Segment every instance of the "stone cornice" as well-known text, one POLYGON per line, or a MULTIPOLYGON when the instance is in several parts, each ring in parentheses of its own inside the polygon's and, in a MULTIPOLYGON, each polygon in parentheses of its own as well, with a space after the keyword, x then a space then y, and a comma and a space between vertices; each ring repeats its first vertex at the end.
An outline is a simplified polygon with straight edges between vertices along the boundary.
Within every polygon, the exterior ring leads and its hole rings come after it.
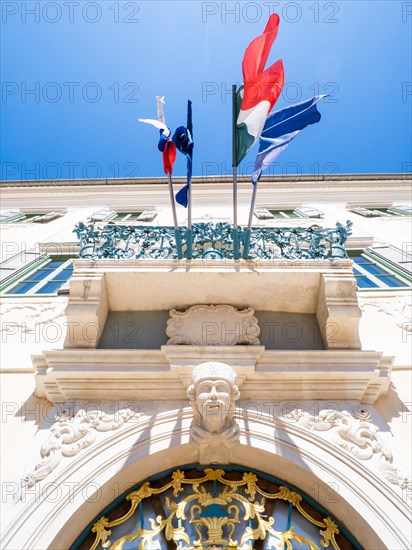
MULTIPOLYGON (((123 210, 128 205, 133 204, 135 208, 153 208, 153 204, 159 209, 170 209, 170 200, 166 178, 140 178, 142 179, 94 180, 23 181, 0 182, 3 204, 3 208, 37 208, 46 205, 53 208, 78 208, 93 205, 123 210)), ((368 206, 369 203, 386 205, 398 202, 410 202, 410 181, 402 174, 343 174, 334 176, 322 176, 304 175, 293 178, 280 176, 262 178, 260 182, 257 206, 280 208, 294 208, 305 203, 342 203, 353 202, 355 197, 357 203, 368 206)), ((228 207, 232 201, 232 177, 219 175, 208 177, 194 176, 193 183, 194 207, 196 216, 196 208, 202 207, 210 217, 211 212, 220 219, 231 222, 231 213, 228 207), (217 212, 216 206, 223 210, 217 212)), ((239 177, 238 190, 238 208, 249 208, 251 191, 250 177, 239 177)), ((174 182, 177 186, 185 184, 185 178, 176 177, 174 182)))
MULTIPOLYGON (((262 176, 259 183, 261 188, 268 183, 274 183, 289 186, 303 185, 320 186, 334 182, 346 182, 351 184, 372 185, 393 183, 409 186, 410 182, 405 174, 399 173, 369 173, 360 174, 352 173, 331 175, 325 174, 319 174, 315 176, 313 174, 289 175, 282 176, 280 175, 262 176)), ((114 187, 123 186, 164 185, 168 179, 161 177, 143 177, 141 178, 128 178, 74 179, 44 180, 0 180, 0 188, 31 187, 47 187, 51 188, 62 187, 91 187, 100 186, 105 187, 110 186, 114 187)), ((224 175, 198 176, 193 176, 192 184, 203 185, 232 183, 232 175, 224 175)), ((244 175, 238 174, 238 184, 246 183, 250 185, 250 175, 244 175)), ((186 178, 182 176, 174 176, 174 182, 178 184, 186 183, 186 178)))
POLYGON ((131 399, 173 401, 184 400, 193 367, 205 361, 223 361, 233 367, 238 377, 243 399, 300 400, 320 399, 324 400, 343 399, 357 400, 363 403, 374 403, 376 399, 388 391, 392 359, 384 357, 378 352, 350 350, 292 351, 265 351, 264 346, 180 346, 166 345, 160 350, 115 350, 73 349, 46 351, 40 356, 33 356, 37 394, 53 402, 62 402, 72 399, 103 399, 114 400, 131 399))
POLYGON ((283 259, 267 260, 216 260, 209 259, 206 261, 201 259, 195 260, 148 259, 138 260, 128 259, 126 264, 124 260, 108 259, 100 259, 96 261, 81 259, 74 259, 74 265, 76 270, 75 275, 83 276, 97 273, 116 272, 125 272, 139 270, 146 271, 157 271, 169 273, 170 271, 215 272, 227 271, 232 272, 252 272, 258 267, 259 273, 268 272, 283 272, 287 269, 297 270, 303 273, 310 271, 326 272, 340 270, 345 270, 347 276, 353 276, 352 269, 353 261, 349 258, 332 262, 328 260, 287 260, 283 259))

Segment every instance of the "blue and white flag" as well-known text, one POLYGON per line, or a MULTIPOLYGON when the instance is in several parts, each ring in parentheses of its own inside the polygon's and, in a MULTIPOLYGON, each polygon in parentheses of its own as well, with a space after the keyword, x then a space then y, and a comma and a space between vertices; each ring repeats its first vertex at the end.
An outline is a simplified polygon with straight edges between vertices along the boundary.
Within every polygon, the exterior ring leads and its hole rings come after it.
POLYGON ((327 95, 321 95, 272 113, 267 118, 261 136, 259 146, 259 152, 256 159, 254 169, 252 176, 252 183, 255 184, 259 179, 263 170, 267 168, 282 152, 296 136, 307 126, 319 122, 321 116, 317 109, 317 103, 327 95))

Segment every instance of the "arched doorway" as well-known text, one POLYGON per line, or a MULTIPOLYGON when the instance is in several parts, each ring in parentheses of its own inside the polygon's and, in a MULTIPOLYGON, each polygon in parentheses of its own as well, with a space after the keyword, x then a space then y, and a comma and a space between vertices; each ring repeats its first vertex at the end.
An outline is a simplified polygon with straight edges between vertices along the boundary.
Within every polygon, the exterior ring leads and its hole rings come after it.
POLYGON ((268 475, 237 466, 213 467, 186 466, 156 476, 134 487, 98 515, 72 546, 70 550, 99 550, 105 548, 113 550, 151 549, 164 550, 266 550, 279 548, 287 550, 301 549, 357 550, 362 548, 350 533, 321 506, 296 488, 268 475))

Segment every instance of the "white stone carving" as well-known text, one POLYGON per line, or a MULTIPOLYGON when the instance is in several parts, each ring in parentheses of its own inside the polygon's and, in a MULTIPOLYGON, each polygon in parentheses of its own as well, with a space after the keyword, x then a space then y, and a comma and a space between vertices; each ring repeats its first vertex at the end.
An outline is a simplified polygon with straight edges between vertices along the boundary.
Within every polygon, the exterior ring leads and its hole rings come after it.
POLYGON ((250 308, 239 310, 229 305, 195 305, 184 311, 179 311, 175 309, 170 310, 166 333, 169 338, 168 344, 204 345, 225 346, 232 346, 238 344, 260 345, 259 337, 260 331, 257 319, 254 315, 254 310, 250 308))
POLYGON ((45 324, 50 323, 63 316, 66 304, 66 300, 64 303, 59 302, 55 303, 44 304, 4 305, 0 312, 1 319, 0 328, 0 332, 14 332, 17 326, 22 332, 27 333, 35 331, 38 324, 45 324))
POLYGON ((392 460, 392 454, 385 442, 381 437, 376 426, 369 421, 355 418, 350 412, 344 410, 340 411, 329 409, 321 410, 317 416, 315 416, 301 409, 296 409, 289 414, 290 419, 294 420, 302 426, 312 431, 327 431, 331 430, 331 437, 334 442, 361 460, 369 460, 375 453, 387 460, 392 460))
POLYGON ((73 417, 63 411, 62 415, 56 417, 56 422, 50 427, 50 433, 43 443, 40 450, 42 460, 29 471, 25 473, 20 482, 21 491, 16 494, 15 500, 20 500, 25 491, 51 474, 59 464, 63 456, 72 457, 76 455, 83 449, 91 445, 96 439, 98 432, 106 432, 118 429, 133 417, 140 417, 142 413, 137 413, 128 409, 122 409, 113 414, 108 414, 99 409, 90 411, 82 408, 73 417))
POLYGON ((412 332, 412 304, 410 295, 398 296, 394 296, 388 299, 371 299, 369 298, 360 300, 360 306, 363 312, 368 307, 376 308, 378 312, 381 312, 394 318, 397 322, 397 326, 408 332, 412 332))
POLYGON ((380 471, 387 481, 395 485, 399 486, 402 490, 404 494, 407 499, 412 500, 412 482, 411 478, 406 475, 405 472, 388 462, 382 462, 379 466, 380 471))
POLYGON ((187 389, 187 393, 194 412, 194 418, 190 431, 190 442, 198 447, 200 451, 200 463, 222 462, 226 464, 229 460, 228 450, 239 442, 239 427, 234 418, 235 408, 235 402, 239 397, 239 392, 236 382, 236 376, 232 368, 225 363, 207 362, 199 365, 193 370, 191 386, 187 389))
POLYGON ((287 415, 286 420, 295 422, 311 431, 331 432, 331 438, 333 442, 346 450, 360 460, 369 460, 373 458, 377 461, 377 469, 386 480, 406 491, 406 497, 412 499, 412 483, 410 477, 406 476, 404 472, 392 464, 393 456, 392 452, 380 434, 377 426, 370 422, 371 416, 369 412, 362 407, 358 407, 352 414, 346 410, 340 411, 329 409, 322 410, 316 416, 300 409, 295 409, 287 415))
POLYGON ((372 416, 370 412, 365 408, 361 406, 358 406, 353 413, 353 416, 358 419, 367 421, 371 421, 372 420, 372 416))

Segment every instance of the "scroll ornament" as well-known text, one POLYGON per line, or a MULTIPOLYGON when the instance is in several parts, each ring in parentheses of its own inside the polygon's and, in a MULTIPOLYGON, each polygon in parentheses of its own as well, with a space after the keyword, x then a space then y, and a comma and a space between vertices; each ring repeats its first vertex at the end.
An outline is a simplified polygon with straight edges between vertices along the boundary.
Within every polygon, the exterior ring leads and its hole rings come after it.
POLYGON ((115 414, 108 414, 99 409, 92 411, 81 409, 74 416, 64 413, 60 416, 56 416, 56 422, 50 427, 50 433, 41 446, 40 452, 42 460, 26 473, 20 481, 20 490, 15 496, 15 501, 20 500, 25 492, 50 475, 61 462, 62 457, 74 457, 81 451, 95 442, 98 432, 107 432, 117 430, 133 417, 140 417, 141 413, 125 409, 118 410, 115 414))

